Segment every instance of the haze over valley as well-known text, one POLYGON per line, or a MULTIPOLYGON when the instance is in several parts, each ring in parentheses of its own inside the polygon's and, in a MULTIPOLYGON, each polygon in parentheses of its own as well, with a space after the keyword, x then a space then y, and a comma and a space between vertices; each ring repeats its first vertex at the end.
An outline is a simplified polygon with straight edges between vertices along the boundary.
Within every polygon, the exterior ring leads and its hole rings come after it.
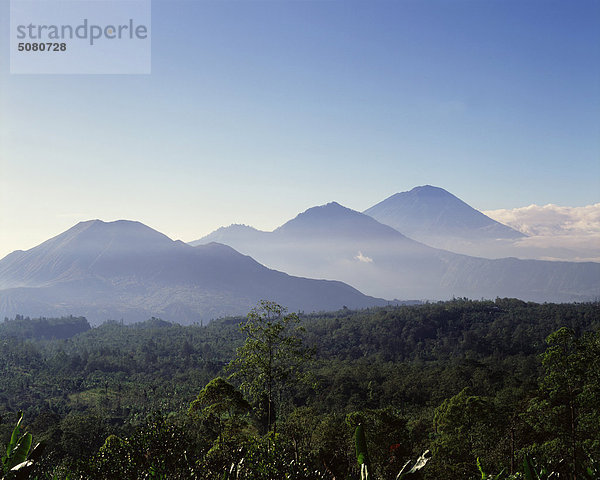
POLYGON ((388 298, 433 300, 464 296, 471 298, 490 298, 508 296, 537 301, 578 301, 595 298, 600 291, 600 265, 595 262, 552 262, 535 260, 548 254, 545 248, 529 248, 530 259, 505 258, 519 251, 518 242, 528 238, 525 234, 491 219, 440 187, 424 186, 393 196, 361 213, 354 211, 334 202, 309 209, 271 232, 260 231, 248 226, 236 225, 222 228, 190 244, 197 245, 213 241, 227 244, 269 266, 303 276, 340 279, 371 295, 388 298))
POLYGON ((108 223, 94 220, 80 223, 62 234, 26 252, 16 251, 0 261, 0 315, 12 317, 19 313, 31 316, 81 314, 96 324, 108 319, 123 320, 130 323, 158 316, 182 323, 205 321, 222 316, 242 314, 264 297, 286 304, 291 309, 312 311, 338 309, 345 305, 352 309, 385 304, 384 300, 367 297, 351 287, 340 282, 299 278, 269 269, 227 246, 215 243, 194 247, 172 239, 137 222, 121 221, 108 223))
MULTIPOLYGON (((155 316, 182 323, 206 321, 222 316, 242 314, 260 299, 267 298, 284 304, 294 311, 336 310, 343 307, 362 308, 396 302, 447 300, 456 297, 481 298, 511 297, 540 302, 594 301, 600 294, 600 263, 505 258, 505 253, 519 251, 519 242, 534 238, 490 218, 439 187, 423 186, 391 197, 360 213, 333 202, 308 209, 271 232, 261 231, 243 224, 224 227, 187 245, 135 221, 103 222, 99 220, 81 222, 65 232, 28 251, 15 251, 0 261, 0 317, 84 314, 95 324, 110 318, 132 322, 155 316)), ((530 245, 527 251, 542 257, 548 250, 530 245)))

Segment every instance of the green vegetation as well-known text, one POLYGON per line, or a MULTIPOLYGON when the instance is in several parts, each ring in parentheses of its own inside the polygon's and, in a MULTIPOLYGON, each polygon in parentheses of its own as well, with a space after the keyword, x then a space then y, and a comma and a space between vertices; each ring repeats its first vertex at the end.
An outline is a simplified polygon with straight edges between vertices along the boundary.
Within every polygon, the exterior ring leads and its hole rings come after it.
POLYGON ((66 339, 87 331, 91 328, 87 320, 83 317, 39 318, 29 319, 31 318, 18 315, 12 320, 5 318, 4 323, 0 323, 0 337, 10 337, 18 339, 33 339, 37 340, 48 339, 66 339))
POLYGON ((600 450, 600 304, 533 304, 510 299, 475 301, 460 299, 451 302, 305 315, 289 313, 274 303, 262 302, 245 318, 226 318, 208 324, 185 327, 156 319, 130 326, 110 321, 92 330, 82 318, 30 319, 22 317, 0 324, 0 445, 8 445, 0 477, 11 478, 16 462, 28 465, 17 478, 58 479, 156 478, 255 479, 465 479, 598 478, 600 450), (43 454, 31 448, 32 442, 46 445, 43 454))
POLYGON ((266 428, 268 432, 275 430, 279 404, 283 402, 289 392, 291 385, 303 379, 302 367, 311 357, 311 350, 302 345, 300 334, 303 330, 298 325, 300 320, 297 314, 287 314, 285 309, 273 302, 263 301, 251 311, 240 329, 245 338, 243 345, 237 349, 236 356, 228 365, 228 369, 234 372, 230 377, 241 380, 240 389, 254 401, 259 416, 266 418, 266 428))

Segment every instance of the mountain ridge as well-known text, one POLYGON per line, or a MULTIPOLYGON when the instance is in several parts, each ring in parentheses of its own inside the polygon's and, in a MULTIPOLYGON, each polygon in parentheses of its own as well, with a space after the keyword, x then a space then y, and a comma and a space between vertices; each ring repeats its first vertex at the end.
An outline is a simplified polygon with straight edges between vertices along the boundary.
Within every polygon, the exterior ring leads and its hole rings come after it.
POLYGON ((356 211, 348 208, 336 202, 330 202, 323 205, 312 207, 299 214, 271 232, 276 235, 313 235, 315 231, 326 232, 332 235, 341 236, 350 235, 361 236, 365 231, 374 234, 407 238, 396 230, 356 211))
POLYGON ((0 260, 0 315, 9 316, 17 314, 42 315, 84 314, 92 322, 125 317, 127 321, 142 320, 155 316, 179 314, 182 318, 173 319, 185 323, 213 318, 224 315, 243 314, 261 299, 277 300, 291 309, 308 311, 337 309, 345 305, 357 308, 385 304, 384 300, 366 296, 354 288, 341 282, 296 277, 266 267, 226 245, 213 242, 196 248, 172 239, 140 223, 130 221, 104 222, 98 221, 83 222, 29 250, 0 260))
MULTIPOLYGON (((474 298, 493 298, 506 296, 536 301, 580 301, 597 297, 600 291, 600 264, 588 263, 529 261, 514 259, 488 259, 450 252, 421 243, 366 215, 332 202, 325 205, 310 208, 271 232, 264 232, 252 241, 233 236, 228 238, 226 229, 220 230, 220 240, 251 256, 267 266, 298 275, 342 280, 371 295, 388 298, 441 300, 459 296, 474 298)), ((192 243, 197 245, 211 238, 211 234, 192 243)))

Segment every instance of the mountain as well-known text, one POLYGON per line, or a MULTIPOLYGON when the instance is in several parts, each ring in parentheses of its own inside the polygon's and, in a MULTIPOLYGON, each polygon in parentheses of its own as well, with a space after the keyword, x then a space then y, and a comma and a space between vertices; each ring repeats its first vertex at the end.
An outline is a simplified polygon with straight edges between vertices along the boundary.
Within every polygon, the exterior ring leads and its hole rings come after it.
POLYGON ((427 185, 414 188, 407 192, 397 193, 368 209, 364 213, 374 218, 380 222, 391 226, 412 238, 432 236, 456 236, 469 238, 512 239, 524 237, 524 234, 492 219, 475 209, 442 188, 427 185))
POLYGON ((426 185, 393 195, 364 211, 368 215, 379 221, 396 229, 409 237, 434 247, 446 249, 459 253, 496 258, 514 253, 513 243, 527 236, 522 233, 498 222, 485 215, 442 188, 426 185))
POLYGON ((360 239, 373 237, 382 238, 399 238, 397 231, 351 209, 345 207, 336 202, 332 202, 325 205, 313 207, 295 217, 278 228, 273 232, 276 236, 294 238, 313 238, 317 235, 322 236, 360 239))
MULTIPOLYGON (((334 202, 311 208, 271 232, 245 230, 242 236, 238 225, 219 229, 202 239, 189 243, 193 245, 202 245, 219 238, 222 242, 272 268, 303 276, 309 273, 314 278, 343 279, 352 286, 361 285, 369 291, 381 291, 384 297, 393 298, 400 291, 405 299, 412 299, 410 291, 416 293, 422 290, 413 288, 423 274, 415 272, 417 265, 424 271, 433 250, 406 237, 387 225, 383 225, 372 218, 334 202), (404 267, 411 265, 412 279, 407 277, 398 283, 397 272, 393 272, 391 279, 388 271, 398 258, 403 258, 404 267), (374 255, 381 263, 376 267, 371 264, 374 255), (380 265, 389 264, 383 271, 380 265), (393 288, 386 287, 394 284, 393 288)), ((428 281, 426 274, 423 281, 428 281)))
POLYGON ((96 220, 82 223, 28 251, 17 251, 0 260, 0 317, 22 314, 31 316, 84 315, 94 324, 110 318, 132 322, 156 316, 184 323, 211 319, 222 315, 244 314, 261 299, 273 300, 293 310, 313 311, 338 309, 345 305, 352 308, 379 305, 386 301, 369 297, 341 282, 298 278, 267 268, 230 247, 215 242, 195 247, 176 241, 138 222, 120 221, 107 223, 96 220))
POLYGON ((397 238, 398 232, 392 228, 377 221, 370 217, 345 207, 336 202, 332 202, 325 205, 310 208, 271 232, 260 231, 250 226, 235 224, 220 228, 199 240, 189 242, 193 246, 213 242, 242 244, 251 243, 257 243, 278 239, 287 241, 289 239, 308 241, 312 241, 316 234, 329 237, 359 238, 364 235, 371 236, 385 236, 397 238))
MULTIPOLYGON (((222 240, 236 238, 237 241, 244 242, 260 241, 260 240, 265 232, 258 230, 250 226, 238 224, 233 224, 228 227, 221 227, 210 234, 210 242, 223 243, 222 240)), ((194 241, 189 244, 194 245, 194 241)))
MULTIPOLYGON (((412 299, 446 299, 454 296, 476 298, 514 297, 534 301, 574 301, 597 298, 600 294, 600 264, 517 260, 513 258, 488 259, 454 253, 429 246, 414 240, 366 215, 332 202, 326 205, 310 208, 272 232, 246 231, 242 236, 237 226, 223 228, 191 244, 198 245, 211 241, 218 231, 220 241, 272 268, 298 275, 341 280, 368 294, 387 298, 412 299)), ((463 220, 474 229, 477 223, 463 220)), ((496 231, 505 231, 500 224, 496 231)))

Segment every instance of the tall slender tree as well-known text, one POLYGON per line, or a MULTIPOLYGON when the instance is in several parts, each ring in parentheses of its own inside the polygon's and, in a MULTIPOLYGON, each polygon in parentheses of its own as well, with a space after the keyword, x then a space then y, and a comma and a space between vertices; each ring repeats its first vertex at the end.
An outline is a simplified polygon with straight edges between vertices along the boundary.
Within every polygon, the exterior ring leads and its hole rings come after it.
POLYGON ((548 347, 542 357, 545 374, 541 380, 538 397, 532 400, 528 413, 529 421, 541 435, 543 439, 540 446, 541 453, 550 460, 562 460, 563 467, 559 467, 570 480, 578 479, 588 456, 597 455, 600 445, 597 439, 600 434, 598 421, 600 394, 600 364, 598 358, 600 354, 600 332, 590 333, 578 338, 573 330, 563 326, 547 338, 548 347))
POLYGON ((276 430, 277 416, 285 388, 302 377, 301 367, 312 357, 313 352, 303 344, 300 334, 302 329, 298 315, 294 313, 287 313, 287 309, 276 303, 268 301, 262 301, 248 313, 247 320, 239 327, 246 336, 244 344, 237 350, 236 357, 228 364, 228 369, 233 372, 231 378, 239 380, 241 389, 248 398, 252 399, 259 411, 265 415, 267 431, 276 430))

